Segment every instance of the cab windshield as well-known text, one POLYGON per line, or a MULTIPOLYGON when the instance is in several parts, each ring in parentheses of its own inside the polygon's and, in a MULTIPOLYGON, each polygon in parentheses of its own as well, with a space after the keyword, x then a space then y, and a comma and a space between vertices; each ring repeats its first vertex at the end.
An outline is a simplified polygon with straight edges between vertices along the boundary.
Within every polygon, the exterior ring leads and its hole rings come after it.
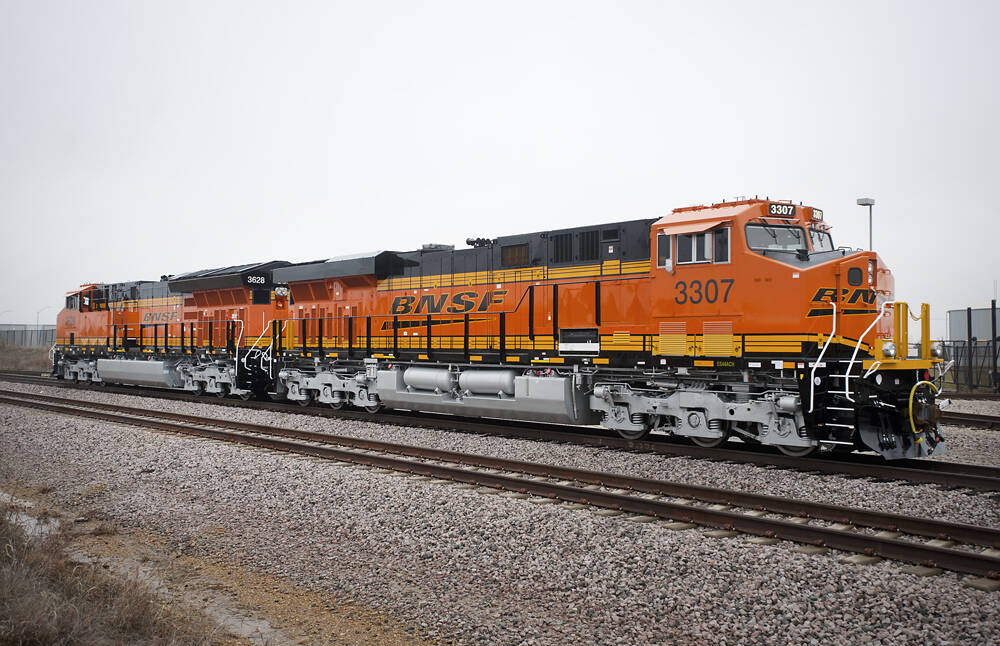
POLYGON ((809 233, 813 251, 817 252, 828 251, 833 251, 834 247, 831 236, 828 232, 816 229, 810 228, 809 233))
POLYGON ((805 232, 801 227, 784 225, 768 225, 752 224, 746 226, 746 234, 748 246, 753 250, 764 251, 790 251, 807 250, 805 232))

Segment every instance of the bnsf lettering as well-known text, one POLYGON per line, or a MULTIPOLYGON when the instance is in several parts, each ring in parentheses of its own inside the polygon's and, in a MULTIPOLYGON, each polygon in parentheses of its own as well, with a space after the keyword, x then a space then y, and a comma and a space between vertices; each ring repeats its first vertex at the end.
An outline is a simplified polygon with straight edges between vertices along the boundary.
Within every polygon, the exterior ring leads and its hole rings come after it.
POLYGON ((460 292, 453 295, 443 294, 438 295, 430 294, 424 294, 418 298, 412 295, 397 296, 393 301, 390 312, 394 315, 425 314, 433 314, 445 312, 454 314, 466 313, 474 310, 480 312, 488 311, 492 305, 502 304, 503 297, 507 294, 507 290, 497 290, 483 294, 481 299, 476 292, 460 292))
MULTIPOLYGON (((849 304, 853 304, 861 302, 870 305, 875 303, 876 299, 876 295, 874 291, 863 289, 857 289, 851 290, 845 288, 841 290, 841 302, 845 302, 849 304)), ((832 302, 836 294, 836 288, 820 288, 812 298, 812 302, 832 302)))
POLYGON ((143 323, 164 323, 178 320, 178 312, 173 312, 169 313, 165 312, 161 313, 151 312, 146 312, 143 317, 143 323))
POLYGON ((465 313, 471 311, 475 306, 475 302, 476 292, 461 292, 455 294, 452 298, 452 304, 446 309, 450 313, 465 313))
POLYGON ((416 308, 415 313, 441 313, 448 295, 446 294, 442 294, 437 297, 434 295, 427 294, 422 296, 421 297, 416 308))
POLYGON ((417 298, 414 296, 399 296, 394 299, 391 310, 393 315, 406 314, 412 307, 413 303, 417 298))

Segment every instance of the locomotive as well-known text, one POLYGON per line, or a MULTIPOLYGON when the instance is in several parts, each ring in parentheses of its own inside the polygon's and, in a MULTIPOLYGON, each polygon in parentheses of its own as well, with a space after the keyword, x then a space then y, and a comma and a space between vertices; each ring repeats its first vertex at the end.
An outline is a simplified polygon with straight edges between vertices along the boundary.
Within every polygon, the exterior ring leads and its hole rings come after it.
POLYGON ((874 451, 889 459, 926 456, 946 450, 938 428, 937 384, 944 372, 941 345, 930 341, 928 304, 914 317, 906 303, 894 300, 894 277, 877 253, 835 246, 821 209, 785 201, 752 199, 676 209, 664 217, 468 241, 467 249, 433 243, 413 251, 383 251, 298 263, 274 261, 163 276, 160 280, 84 285, 68 294, 58 320, 52 374, 76 381, 167 387, 216 396, 265 397, 334 407, 356 406, 374 413, 383 408, 604 427, 634 440, 653 432, 686 438, 707 448, 735 439, 773 446, 791 456, 804 456, 819 451, 874 451), (920 342, 911 353, 908 331, 910 318, 920 322, 920 342))

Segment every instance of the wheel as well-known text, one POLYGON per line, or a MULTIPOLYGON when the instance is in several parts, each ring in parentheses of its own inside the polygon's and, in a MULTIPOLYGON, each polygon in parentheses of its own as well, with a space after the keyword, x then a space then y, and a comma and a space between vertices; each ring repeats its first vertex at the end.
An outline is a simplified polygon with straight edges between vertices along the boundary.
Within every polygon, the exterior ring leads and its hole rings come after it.
POLYGON ((776 445, 781 452, 791 457, 806 457, 815 453, 820 449, 819 445, 813 446, 798 446, 776 445))
POLYGON ((377 403, 377 404, 369 406, 364 406, 364 410, 372 414, 378 413, 383 407, 381 403, 377 403))
POLYGON ((342 409, 344 405, 344 400, 339 400, 341 401, 333 402, 329 402, 328 404, 331 409, 338 410, 342 409))
POLYGON ((192 392, 195 396, 200 396, 204 395, 205 391, 205 383, 200 381, 194 382, 195 388, 192 392))
POLYGON ((303 407, 307 407, 312 403, 313 399, 311 394, 306 393, 305 398, 300 400, 296 400, 299 405, 303 407))
POLYGON ((251 391, 246 391, 248 392, 242 393, 239 396, 242 401, 249 401, 253 396, 255 394, 251 391))
POLYGON ((226 397, 229 393, 229 388, 228 384, 220 384, 220 390, 214 394, 216 397, 221 399, 226 397))
POLYGON ((651 431, 652 430, 648 428, 637 430, 628 430, 618 429, 617 432, 621 437, 627 440, 640 440, 648 436, 651 431))
POLYGON ((693 436, 689 437, 692 443, 700 447, 707 448, 715 448, 720 446, 728 441, 730 436, 729 432, 727 430, 722 436, 717 438, 695 437, 693 436))

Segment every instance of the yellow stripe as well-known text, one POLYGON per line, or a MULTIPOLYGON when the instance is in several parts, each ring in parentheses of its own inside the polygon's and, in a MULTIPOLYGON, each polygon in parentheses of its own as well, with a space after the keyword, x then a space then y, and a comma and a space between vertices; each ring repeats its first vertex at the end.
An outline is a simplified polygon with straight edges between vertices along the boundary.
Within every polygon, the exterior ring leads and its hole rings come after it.
POLYGON ((529 268, 507 269, 416 277, 388 278, 378 281, 377 286, 378 291, 451 287, 510 282, 521 282, 567 278, 594 277, 609 274, 643 273, 649 271, 651 261, 643 260, 623 262, 615 260, 596 264, 578 265, 563 267, 551 267, 545 266, 529 268))

